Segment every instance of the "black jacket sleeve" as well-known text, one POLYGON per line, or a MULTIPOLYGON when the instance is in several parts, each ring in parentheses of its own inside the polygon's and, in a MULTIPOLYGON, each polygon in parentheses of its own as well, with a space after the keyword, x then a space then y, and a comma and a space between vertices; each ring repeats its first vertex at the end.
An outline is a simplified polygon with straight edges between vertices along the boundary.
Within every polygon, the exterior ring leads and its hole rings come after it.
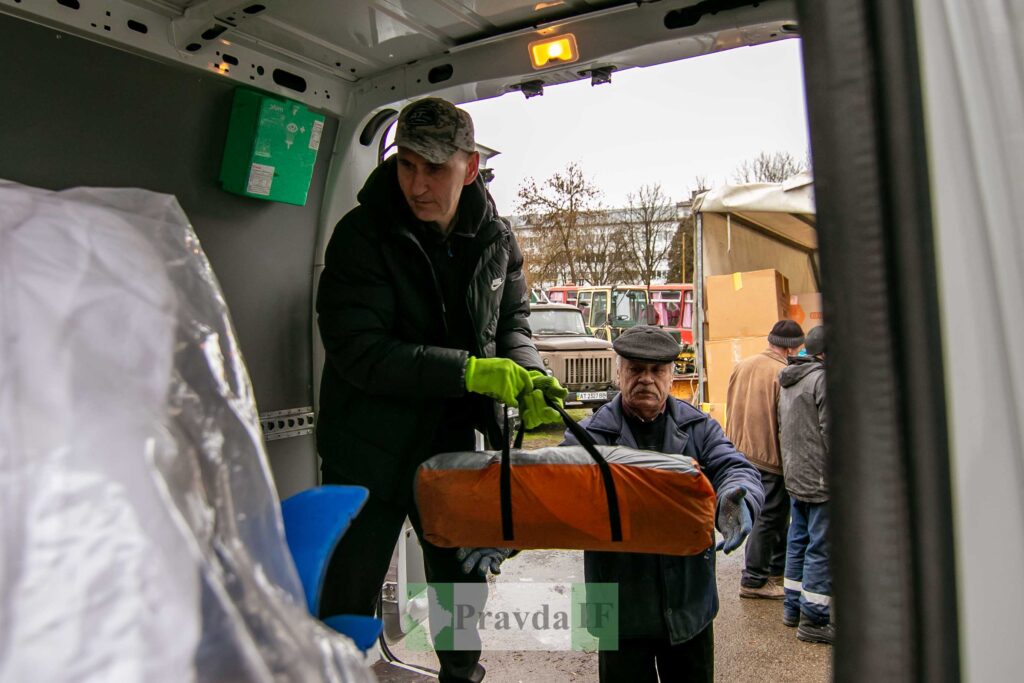
POLYGON ((416 398, 452 397, 464 394, 463 370, 468 356, 466 351, 404 341, 396 335, 397 294, 384 260, 381 244, 366 227, 368 219, 359 207, 344 217, 337 227, 329 243, 318 287, 316 307, 319 327, 328 363, 339 376, 365 393, 416 398))
POLYGON ((514 235, 506 222, 509 241, 509 257, 499 319, 496 334, 496 352, 498 356, 509 358, 526 369, 544 371, 543 363, 532 340, 532 334, 528 320, 530 311, 529 292, 523 271, 524 259, 514 235))

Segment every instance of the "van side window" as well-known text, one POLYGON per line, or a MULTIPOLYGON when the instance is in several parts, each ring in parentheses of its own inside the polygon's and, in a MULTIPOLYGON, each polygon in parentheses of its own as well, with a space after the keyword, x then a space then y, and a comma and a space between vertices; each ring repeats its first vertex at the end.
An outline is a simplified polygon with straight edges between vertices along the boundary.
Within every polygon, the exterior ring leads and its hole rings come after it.
POLYGON ((591 320, 593 325, 604 325, 608 320, 608 293, 604 291, 594 292, 592 309, 593 309, 591 320))
POLYGON ((685 329, 691 329, 693 320, 693 292, 692 291, 686 291, 684 295, 684 306, 681 326, 685 329))
POLYGON ((577 306, 582 311, 585 322, 588 326, 592 326, 594 324, 592 320, 591 292, 582 292, 578 294, 577 306))

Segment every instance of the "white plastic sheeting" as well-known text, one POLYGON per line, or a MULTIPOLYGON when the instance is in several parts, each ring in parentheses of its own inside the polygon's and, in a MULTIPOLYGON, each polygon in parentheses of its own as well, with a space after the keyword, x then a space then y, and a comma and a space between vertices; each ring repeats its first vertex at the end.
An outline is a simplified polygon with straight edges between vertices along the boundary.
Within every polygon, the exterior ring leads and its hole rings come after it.
POLYGON ((79 189, 49 192, 0 181, 0 604, 0 681, 328 681, 373 680, 352 644, 307 614, 298 576, 288 553, 249 380, 216 278, 183 211, 173 197, 134 189, 79 189))

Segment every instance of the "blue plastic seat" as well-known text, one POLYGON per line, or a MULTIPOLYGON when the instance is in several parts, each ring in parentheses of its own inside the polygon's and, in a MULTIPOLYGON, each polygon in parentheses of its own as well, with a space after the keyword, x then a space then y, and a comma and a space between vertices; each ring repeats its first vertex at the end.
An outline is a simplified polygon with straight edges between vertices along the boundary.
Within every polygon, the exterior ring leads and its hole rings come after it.
MULTIPOLYGON (((318 617, 324 579, 329 560, 343 535, 367 500, 368 492, 364 487, 327 485, 301 492, 283 500, 281 506, 286 539, 301 580, 309 613, 318 617)), ((375 617, 356 615, 335 615, 323 620, 330 628, 351 638, 360 649, 365 651, 372 646, 382 631, 382 622, 375 617)))

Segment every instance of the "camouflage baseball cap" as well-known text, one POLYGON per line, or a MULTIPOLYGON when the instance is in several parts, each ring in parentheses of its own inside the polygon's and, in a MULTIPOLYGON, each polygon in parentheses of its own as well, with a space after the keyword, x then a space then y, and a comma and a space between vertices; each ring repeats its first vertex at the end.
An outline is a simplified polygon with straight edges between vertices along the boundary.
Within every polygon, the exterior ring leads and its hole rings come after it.
POLYGON ((432 163, 443 164, 459 149, 468 152, 475 152, 474 131, 472 120, 466 111, 456 108, 451 102, 438 98, 425 98, 409 104, 401 111, 398 121, 395 143, 397 147, 403 147, 419 154, 432 163))

